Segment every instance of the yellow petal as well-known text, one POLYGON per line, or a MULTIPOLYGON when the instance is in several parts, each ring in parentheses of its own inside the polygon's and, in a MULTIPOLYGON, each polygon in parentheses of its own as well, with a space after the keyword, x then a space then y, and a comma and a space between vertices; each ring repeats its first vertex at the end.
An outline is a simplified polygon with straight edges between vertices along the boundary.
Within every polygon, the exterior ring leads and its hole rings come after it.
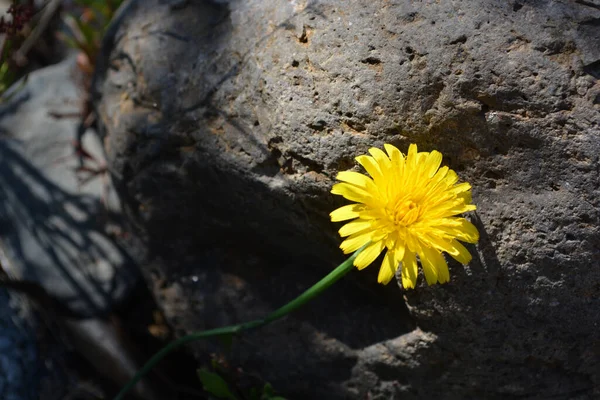
POLYGON ((338 231, 341 237, 345 237, 354 234, 359 233, 368 229, 372 227, 372 220, 361 220, 359 219, 346 224, 338 231))
POLYGON ((450 170, 449 167, 445 166, 441 166, 443 167, 439 168, 435 175, 432 178, 432 180, 436 183, 437 183, 443 180, 447 175, 450 170))
POLYGON ((379 166, 381 171, 385 176, 385 174, 391 167, 391 162, 387 155, 381 149, 373 147, 369 149, 369 152, 373 157, 379 166))
POLYGON ((465 205, 472 205, 474 208, 475 206, 471 204, 472 202, 472 194, 470 190, 468 191, 467 191, 460 193, 457 194, 456 197, 458 200, 462 200, 462 203, 465 205))
POLYGON ((378 283, 388 284, 395 275, 396 270, 399 265, 395 260, 396 260, 393 250, 388 250, 385 256, 378 274, 378 283))
POLYGON ((406 249, 405 243, 401 240, 397 240, 395 244, 394 250, 396 258, 399 264, 399 262, 401 262, 404 257, 404 256, 406 249))
POLYGON ((360 270, 363 269, 372 263, 380 254, 384 247, 384 242, 380 240, 372 243, 367 246, 363 251, 361 251, 354 261, 354 265, 360 270))
POLYGON ((472 211, 474 211, 478 208, 475 205, 471 204, 463 204, 455 207, 449 210, 449 213, 451 213, 451 215, 456 215, 461 214, 472 211))
POLYGON ((425 167, 424 176, 429 179, 433 177, 440 166, 443 157, 440 152, 434 150, 434 151, 430 152, 425 162, 425 167))
POLYGON ((477 243, 479 239, 479 234, 477 228, 470 222, 464 218, 446 218, 442 224, 435 226, 439 229, 445 232, 451 236, 468 243, 477 243))
POLYGON ((418 156, 417 149, 417 145, 412 143, 409 147, 406 159, 406 174, 413 178, 416 172, 417 160, 418 156))
POLYGON ((353 252, 357 250, 370 241, 372 236, 372 231, 367 232, 362 232, 358 234, 352 235, 345 240, 341 243, 340 247, 345 254, 353 252))
POLYGON ((351 205, 346 205, 339 208, 330 213, 330 217, 332 222, 336 222, 343 221, 359 217, 359 212, 363 210, 364 206, 361 204, 349 204, 351 205))
POLYGON ((407 249, 411 252, 416 253, 418 249, 417 241, 412 232, 407 232, 405 236, 405 241, 407 249))
POLYGON ((381 181, 383 177, 381 171, 377 162, 373 158, 369 156, 364 155, 356 157, 356 159, 365 169, 369 174, 375 181, 376 184, 381 181))
POLYGON ((371 240, 375 242, 376 241, 382 241, 385 245, 385 240, 389 234, 390 233, 389 229, 384 222, 380 221, 375 221, 373 224, 373 234, 371 240))
POLYGON ((409 147, 407 155, 414 158, 417 154, 418 153, 418 149, 416 144, 410 144, 409 147))
POLYGON ((444 166, 439 169, 429 181, 427 185, 428 188, 424 197, 429 201, 434 200, 438 196, 446 189, 446 185, 442 184, 441 183, 447 174, 449 170, 448 166, 444 166))
POLYGON ((331 193, 341 195, 349 200, 354 201, 361 203, 366 203, 372 200, 372 195, 367 191, 356 186, 345 183, 338 183, 332 186, 331 193))
POLYGON ((470 253, 461 243, 456 240, 452 240, 451 244, 454 249, 454 252, 448 252, 453 258, 462 264, 467 264, 471 261, 472 257, 470 253))
POLYGON ((438 170, 438 171, 431 179, 428 184, 427 197, 436 204, 443 200, 451 198, 454 194, 448 191, 458 180, 458 175, 452 170, 445 166, 438 170))
POLYGON ((471 189, 471 185, 467 182, 463 182, 463 183, 458 184, 453 187, 450 190, 449 188, 449 192, 456 194, 458 194, 467 191, 471 189))
POLYGON ((414 143, 409 146, 408 154, 406 158, 406 164, 403 183, 405 191, 414 192, 423 188, 424 175, 424 161, 427 157, 429 153, 423 152, 417 152, 417 147, 414 143))
POLYGON ((451 217, 467 212, 476 210, 476 206, 471 204, 464 204, 463 199, 457 199, 451 200, 447 199, 447 200, 440 203, 432 207, 426 209, 423 213, 421 218, 431 220, 435 219, 451 217))
POLYGON ((450 169, 449 169, 446 175, 443 180, 443 182, 446 186, 447 187, 454 185, 458 180, 458 176, 454 170, 450 169))
POLYGON ((422 266, 428 285, 434 284, 437 282, 444 283, 449 281, 449 272, 446 261, 442 253, 432 247, 422 246, 419 254, 422 266))
POLYGON ((402 260, 402 271, 401 269, 402 284, 405 289, 414 288, 416 284, 417 278, 417 265, 415 253, 408 251, 406 251, 402 260))
POLYGON ((456 240, 449 238, 444 238, 439 236, 429 235, 427 242, 437 249, 446 252, 459 262, 462 264, 468 264, 471 260, 471 255, 467 249, 461 244, 456 240))
POLYGON ((395 176, 401 177, 403 173, 404 169, 405 160, 403 154, 394 146, 389 144, 385 144, 384 146, 388 154, 392 164, 392 169, 395 176))
POLYGON ((343 171, 338 173, 336 179, 353 185, 376 194, 377 188, 374 183, 373 180, 363 174, 357 172, 351 171, 343 171))
POLYGON ((382 212, 380 210, 368 207, 365 207, 364 210, 360 211, 359 216, 360 218, 365 220, 370 219, 380 219, 384 216, 382 212))
POLYGON ((392 163, 394 163, 394 160, 400 160, 401 154, 401 153, 398 148, 390 144, 384 144, 384 147, 392 163))
POLYGON ((395 247, 396 242, 399 236, 397 231, 392 231, 385 239, 385 245, 389 250, 393 250, 395 247))

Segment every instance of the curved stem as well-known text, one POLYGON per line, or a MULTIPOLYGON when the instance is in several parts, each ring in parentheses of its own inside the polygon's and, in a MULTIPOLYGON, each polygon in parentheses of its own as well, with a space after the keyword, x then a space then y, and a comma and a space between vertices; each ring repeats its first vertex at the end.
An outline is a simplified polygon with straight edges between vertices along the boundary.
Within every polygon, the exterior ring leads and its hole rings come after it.
POLYGON ((271 313, 263 319, 255 320, 240 324, 193 333, 182 337, 170 343, 154 354, 127 384, 122 389, 117 395, 114 400, 122 400, 129 391, 161 360, 172 351, 187 343, 206 338, 227 335, 233 335, 248 330, 259 328, 281 318, 300 307, 321 293, 349 272, 352 268, 354 259, 365 247, 364 245, 345 261, 314 285, 290 302, 271 313))

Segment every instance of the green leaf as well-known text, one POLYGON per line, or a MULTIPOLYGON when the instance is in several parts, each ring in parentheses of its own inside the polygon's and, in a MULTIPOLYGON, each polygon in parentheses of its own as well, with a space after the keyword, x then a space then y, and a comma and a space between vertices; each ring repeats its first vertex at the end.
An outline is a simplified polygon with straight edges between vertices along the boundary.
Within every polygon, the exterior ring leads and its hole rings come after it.
POLYGON ((262 400, 287 400, 283 397, 279 396, 275 396, 274 390, 273 389, 270 383, 266 383, 263 388, 261 399, 262 400))
POLYGON ((266 398, 269 398, 274 395, 274 392, 271 384, 270 383, 266 383, 263 388, 263 399, 266 395, 266 398))
POLYGON ((84 38, 86 44, 93 44, 94 42, 95 36, 98 34, 93 26, 82 21, 78 19, 75 19, 76 23, 80 31, 84 38))
POLYGON ((205 391, 221 399, 238 400, 229 389, 227 382, 220 376, 218 374, 211 372, 204 368, 196 370, 205 391))

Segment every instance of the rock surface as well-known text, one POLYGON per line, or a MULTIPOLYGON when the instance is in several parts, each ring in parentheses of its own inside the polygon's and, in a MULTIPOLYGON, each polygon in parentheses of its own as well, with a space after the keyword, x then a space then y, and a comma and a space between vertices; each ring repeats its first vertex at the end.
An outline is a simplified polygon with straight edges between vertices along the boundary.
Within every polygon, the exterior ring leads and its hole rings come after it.
MULTIPOLYGON (((600 3, 593 1, 455 1, 451 2, 258 0, 223 2, 132 1, 106 41, 106 58, 97 78, 98 107, 107 157, 132 224, 140 234, 148 263, 144 273, 173 324, 184 332, 255 318, 293 298, 342 260, 335 224, 329 222, 327 213, 342 203, 328 193, 337 172, 354 166, 354 157, 388 141, 404 150, 414 141, 423 150, 440 149, 444 162, 473 184, 478 213, 472 216, 482 237, 470 266, 451 265, 451 283, 427 288, 422 282, 413 292, 375 285, 376 267, 352 274, 318 300, 287 319, 249 336, 234 347, 233 360, 263 377, 291 398, 449 398, 553 398, 590 399, 600 396, 600 230, 599 225, 600 83, 600 3)), ((198 354, 212 346, 198 344, 198 354)))
POLYGON ((11 306, 9 296, 5 289, 0 289, 0 398, 8 400, 33 400, 38 398, 39 383, 41 368, 39 363, 35 331, 11 306))
MULTIPOLYGON (((83 91, 75 85, 76 60, 72 57, 60 63, 31 73, 26 85, 6 103, 0 106, 0 234, 1 244, 13 270, 9 271, 14 277, 40 283, 48 292, 61 301, 67 310, 79 316, 96 316, 107 312, 115 304, 123 300, 136 281, 137 274, 132 259, 119 241, 125 233, 121 224, 119 203, 109 184, 100 175, 84 184, 79 180, 76 170, 78 163, 73 144, 78 123, 83 91)), ((101 145, 93 135, 85 135, 84 147, 98 160, 94 163, 88 159, 85 165, 91 168, 102 168, 104 162, 101 145)))

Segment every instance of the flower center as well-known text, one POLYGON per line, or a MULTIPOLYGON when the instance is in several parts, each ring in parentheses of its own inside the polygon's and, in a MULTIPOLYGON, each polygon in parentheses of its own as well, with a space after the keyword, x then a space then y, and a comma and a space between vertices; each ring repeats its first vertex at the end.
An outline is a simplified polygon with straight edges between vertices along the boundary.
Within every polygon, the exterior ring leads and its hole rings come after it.
POLYGON ((403 198, 405 199, 399 199, 396 203, 392 208, 387 210, 388 216, 395 225, 406 226, 410 225, 417 221, 420 215, 420 206, 415 202, 409 199, 403 198))

